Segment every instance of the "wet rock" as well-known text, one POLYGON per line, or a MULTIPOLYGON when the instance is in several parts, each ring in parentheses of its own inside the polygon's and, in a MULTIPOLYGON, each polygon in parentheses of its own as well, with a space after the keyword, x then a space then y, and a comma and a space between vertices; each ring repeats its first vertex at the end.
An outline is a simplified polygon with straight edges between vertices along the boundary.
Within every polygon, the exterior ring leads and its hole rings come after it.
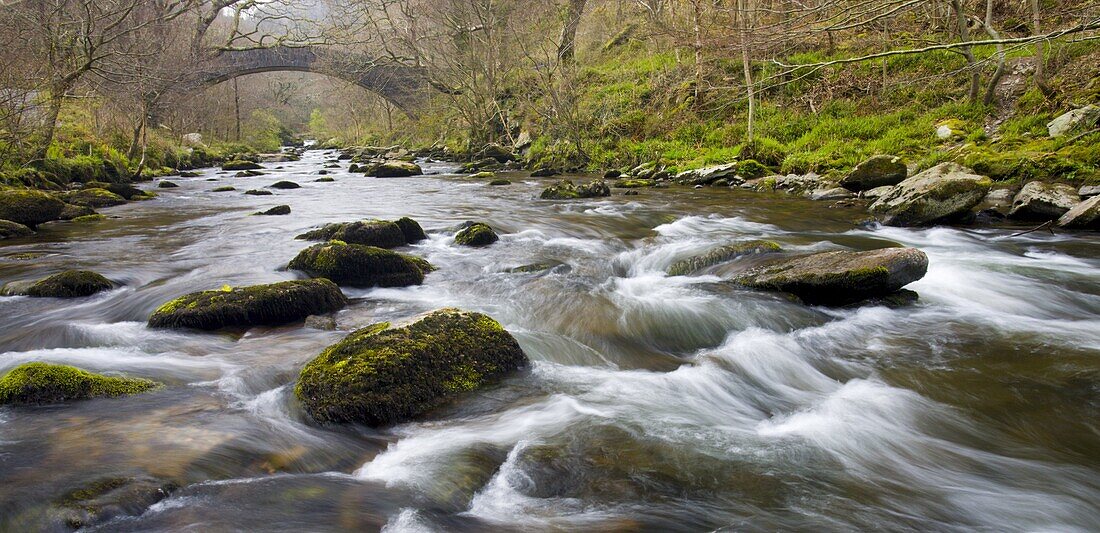
POLYGON ((1087 185, 1081 187, 1078 191, 1078 195, 1083 199, 1091 198, 1091 197, 1100 195, 1100 185, 1093 185, 1089 186, 1087 185))
POLYGON ((904 163, 897 156, 877 155, 859 164, 846 176, 840 181, 840 185, 845 188, 856 192, 868 190, 878 187, 895 185, 903 181, 907 176, 908 170, 904 163))
POLYGON ((978 211, 984 213, 1002 218, 1006 217, 1011 209, 1015 192, 1009 188, 999 188, 990 190, 987 194, 977 206, 978 211))
POLYGON ((60 220, 72 220, 77 218, 96 214, 96 212, 93 208, 86 206, 82 206, 71 204, 65 204, 65 206, 58 218, 60 220))
POLYGON ((84 270, 68 270, 42 279, 23 287, 18 287, 13 285, 5 286, 3 291, 4 295, 24 295, 34 297, 68 298, 85 297, 104 291, 112 289, 114 285, 110 280, 95 272, 84 270))
POLYGON ((149 326, 155 328, 215 330, 227 327, 244 327, 262 325, 279 325, 304 319, 308 316, 329 313, 343 308, 348 302, 337 285, 326 279, 311 279, 235 288, 226 286, 221 289, 191 293, 166 303, 156 310, 149 319, 149 326))
POLYGON ((335 179, 331 177, 324 177, 314 180, 314 182, 319 183, 330 183, 335 182, 335 179))
POLYGON ((296 189, 302 187, 299 184, 291 181, 279 181, 269 186, 270 188, 284 190, 296 189))
POLYGON ((313 419, 323 423, 355 422, 373 426, 383 426, 415 418, 471 392, 499 382, 509 374, 526 365, 527 359, 516 340, 496 321, 483 314, 443 308, 427 314, 404 326, 392 327, 387 323, 378 324, 356 331, 340 342, 328 348, 303 368, 295 388, 295 393, 313 419))
POLYGON ((161 180, 157 185, 158 188, 177 188, 180 186, 172 181, 166 180, 161 180))
POLYGON ((468 176, 468 178, 473 179, 492 179, 496 177, 496 173, 489 171, 482 171, 468 176))
POLYGON ((849 199, 855 197, 855 194, 848 189, 843 187, 834 187, 836 188, 823 189, 819 189, 809 192, 809 198, 813 200, 823 201, 828 200, 836 200, 849 199))
POLYGON ((542 262, 534 263, 519 266, 507 269, 507 272, 524 274, 531 273, 551 272, 561 274, 565 274, 572 271, 572 267, 565 263, 558 261, 546 261, 542 262))
POLYGON ((649 179, 622 179, 614 183, 614 186, 618 188, 642 188, 653 187, 656 183, 656 181, 649 179))
POLYGON ((239 171, 258 170, 263 168, 260 164, 246 160, 231 160, 224 163, 221 168, 225 171, 239 171))
POLYGON ((100 479, 65 495, 53 503, 58 509, 65 525, 76 529, 102 524, 114 518, 125 516, 138 516, 179 487, 174 483, 143 476, 144 477, 116 477, 100 479))
POLYGON ((34 231, 24 225, 7 220, 0 220, 0 240, 16 238, 29 236, 34 234, 34 231))
POLYGON ((257 154, 257 158, 260 162, 267 163, 280 163, 291 162, 300 160, 299 157, 292 154, 284 153, 272 153, 270 154, 257 154))
POLYGON ((272 195, 274 194, 270 191, 259 189, 251 189, 253 190, 248 190, 244 192, 245 195, 262 196, 272 195))
POLYGON ((487 246, 499 240, 499 237, 488 224, 481 223, 476 223, 459 231, 455 236, 455 240, 456 244, 475 247, 487 246))
POLYGON ((506 179, 494 179, 487 184, 493 186, 503 186, 510 185, 512 182, 506 179))
POLYGON ((970 214, 972 209, 983 199, 993 184, 989 178, 974 174, 968 169, 957 164, 948 162, 935 166, 901 182, 887 195, 880 198, 870 206, 871 212, 884 216, 884 224, 898 226, 918 226, 959 219, 970 214))
POLYGON ((871 199, 875 199, 879 198, 888 194, 893 190, 894 186, 884 186, 866 190, 861 192, 860 196, 864 198, 871 199))
POLYGON ((463 164, 460 170, 465 173, 474 173, 485 170, 494 170, 502 168, 502 164, 493 158, 485 158, 463 164))
POLYGON ((636 190, 628 190, 623 192, 623 196, 638 196, 640 193, 636 190))
POLYGON ((84 185, 83 189, 105 189, 113 193, 118 195, 127 200, 133 200, 140 199, 151 194, 127 183, 88 182, 84 185))
POLYGON ((1011 209, 1008 214, 1009 218, 1025 220, 1050 220, 1059 218, 1080 202, 1077 192, 1072 186, 1061 184, 1049 184, 1037 181, 1032 181, 1024 185, 1013 200, 1011 209))
POLYGON ((94 214, 79 216, 71 220, 76 223, 82 223, 106 220, 107 218, 105 215, 97 213, 92 213, 94 214))
POLYGON ((229 192, 234 191, 237 189, 235 187, 231 186, 220 186, 213 189, 212 188, 212 192, 229 192))
POLYGON ((39 405, 52 404, 103 397, 114 397, 140 393, 155 388, 158 384, 150 380, 135 378, 112 377, 93 373, 70 366, 33 362, 19 365, 0 378, 0 405, 39 405))
POLYGON ((782 260, 749 270, 733 279, 735 283, 751 288, 792 293, 808 304, 843 305, 893 293, 906 285, 922 278, 927 271, 928 259, 922 251, 912 248, 887 248, 878 250, 860 252, 838 251, 820 253, 782 260))
POLYGON ((1082 202, 1081 202, 1061 216, 1057 222, 1058 226, 1069 229, 1085 229, 1100 230, 1100 196, 1094 196, 1082 202))
POLYGON ((703 254, 673 263, 667 271, 669 275, 676 276, 687 275, 707 267, 730 261, 742 256, 781 252, 781 248, 776 242, 760 240, 755 240, 717 247, 703 254))
POLYGON ((511 150, 495 143, 489 143, 482 148, 475 156, 479 159, 483 159, 490 158, 495 160, 500 163, 504 163, 515 160, 515 156, 511 150))
POLYGON ((121 196, 101 188, 88 188, 75 191, 71 191, 63 194, 62 197, 67 203, 81 206, 85 206, 93 208, 99 208, 115 206, 124 204, 128 201, 121 196))
POLYGON ((618 170, 609 170, 604 173, 603 177, 606 179, 616 179, 622 176, 624 174, 618 170))
POLYGON ((337 326, 336 320, 332 316, 311 315, 305 319, 304 327, 308 328, 329 331, 335 330, 337 326))
POLYGON ((604 180, 594 180, 587 184, 579 185, 575 185, 571 180, 563 180, 558 183, 543 190, 539 197, 543 199, 573 199, 584 198, 605 197, 610 196, 610 189, 604 180))
POLYGON ((375 163, 371 163, 361 167, 359 170, 364 172, 368 176, 381 178, 394 177, 404 177, 422 175, 423 172, 420 166, 411 162, 394 160, 375 163))
POLYGON ((906 289, 901 289, 890 294, 871 298, 863 301, 850 304, 844 307, 857 307, 880 306, 887 307, 893 309, 907 307, 917 303, 919 300, 919 294, 914 291, 906 289))
POLYGON ((256 215, 265 216, 275 216, 288 215, 292 212, 290 206, 286 205, 280 205, 271 208, 267 210, 255 213, 256 215))
POLYGON ((27 226, 33 229, 39 224, 57 219, 63 210, 65 205, 62 201, 51 195, 43 192, 26 189, 7 189, 0 191, 0 219, 9 221, 27 226))
POLYGON ((1100 122, 1100 107, 1093 105, 1088 105, 1081 108, 1070 111, 1054 119, 1047 125, 1048 133, 1051 138, 1055 138, 1086 131, 1095 128, 1100 122))
POLYGON ((558 170, 553 168, 544 167, 535 170, 531 172, 530 176, 538 178, 539 177, 550 177, 559 175, 562 173, 558 170))
POLYGON ((740 164, 735 162, 708 167, 685 171, 680 173, 675 176, 675 180, 682 183, 693 185, 708 185, 720 179, 735 179, 740 164))
POLYGON ((418 222, 408 217, 403 217, 393 222, 401 229, 407 243, 414 244, 423 240, 427 239, 427 236, 418 222))
POLYGON ((262 176, 267 174, 264 172, 253 170, 244 170, 246 171, 241 171, 234 174, 234 177, 239 178, 244 178, 262 176))
POLYGON ((289 269, 301 271, 313 277, 326 278, 341 285, 356 287, 399 287, 422 284, 424 278, 427 262, 421 259, 376 247, 344 243, 339 241, 333 241, 328 243, 315 245, 300 252, 288 265, 289 269))
POLYGON ((378 220, 365 220, 356 222, 327 224, 321 228, 309 231, 295 238, 305 240, 334 240, 352 244, 364 245, 382 248, 393 248, 407 244, 408 240, 401 226, 394 222, 378 220))
POLYGON ((181 171, 180 173, 179 171, 179 176, 183 178, 195 178, 200 176, 201 174, 199 172, 189 171, 181 171))

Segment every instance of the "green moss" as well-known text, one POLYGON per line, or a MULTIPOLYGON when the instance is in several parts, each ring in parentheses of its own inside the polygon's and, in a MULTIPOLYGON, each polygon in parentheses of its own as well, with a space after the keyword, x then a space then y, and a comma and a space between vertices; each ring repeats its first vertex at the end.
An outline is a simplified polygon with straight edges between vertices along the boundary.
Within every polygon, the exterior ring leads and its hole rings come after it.
POLYGON ((404 327, 392 328, 387 324, 379 324, 354 332, 342 341, 328 348, 303 368, 294 391, 314 419, 323 422, 358 422, 373 426, 386 425, 422 415, 468 392, 496 382, 526 363, 526 358, 513 337, 496 321, 482 314, 446 309, 431 313, 404 327))
POLYGON ((652 187, 657 183, 653 180, 645 179, 623 179, 615 182, 614 186, 620 188, 639 188, 652 187))
POLYGON ((394 222, 375 220, 364 220, 353 222, 328 224, 322 227, 297 236, 296 239, 313 240, 337 240, 352 244, 358 244, 382 248, 393 248, 407 244, 408 240, 405 234, 405 229, 413 230, 406 222, 406 229, 394 222))
POLYGON ((301 251, 289 264, 288 268, 304 272, 314 277, 326 278, 338 284, 357 287, 397 287, 422 284, 424 277, 424 271, 421 267, 421 261, 410 256, 375 247, 356 244, 332 242, 313 246, 301 251))
POLYGON ((121 196, 103 188, 86 188, 76 191, 65 193, 62 197, 67 203, 94 208, 99 208, 120 205, 126 203, 126 199, 121 196))
POLYGON ((723 246, 709 251, 704 254, 674 263, 668 268, 668 274, 674 276, 686 275, 710 266, 729 261, 741 256, 777 252, 781 251, 780 245, 771 241, 757 240, 723 246))
POLYGON ((235 187, 231 186, 220 186, 211 190, 211 192, 227 192, 236 191, 235 187))
POLYGON ((76 217, 70 220, 73 222, 80 223, 99 221, 108 219, 105 215, 97 213, 96 214, 86 215, 76 217))
POLYGON ((401 229, 401 230, 405 237, 407 243, 413 244, 421 241, 427 239, 427 236, 418 222, 408 217, 403 217, 393 222, 401 229))
POLYGON ((68 270, 48 277, 38 281, 27 289, 27 295, 34 297, 49 297, 68 298, 89 296, 102 291, 109 290, 113 287, 111 281, 99 274, 91 271, 68 270))
POLYGON ((341 309, 348 302, 339 288, 329 280, 319 279, 281 282, 273 284, 234 288, 227 285, 218 290, 196 292, 170 301, 162 305, 150 317, 148 326, 156 328, 185 328, 211 330, 236 326, 277 325, 301 320, 310 315, 324 314, 341 309))
POLYGON ((57 219, 65 207, 64 202, 49 194, 38 191, 22 189, 6 189, 0 191, 0 219, 7 220, 33 228, 42 223, 57 219))
POLYGON ((492 244, 500 239, 488 224, 480 223, 476 223, 458 232, 455 236, 455 240, 456 244, 475 247, 486 246, 492 244))
POLYGON ((262 169, 263 167, 255 162, 237 159, 224 162, 221 168, 226 171, 241 171, 262 169))
POLYGON ((134 394, 150 390, 158 385, 154 382, 147 379, 110 377, 91 373, 74 367, 36 362, 21 365, 11 370, 0 379, 0 404, 32 405, 53 403, 101 397, 111 397, 134 394))
POLYGON ((755 160, 749 159, 738 163, 738 167, 737 174, 747 179, 755 179, 773 173, 765 166, 755 160))
POLYGON ((510 185, 512 182, 506 179, 492 179, 487 185, 494 186, 503 186, 510 185))

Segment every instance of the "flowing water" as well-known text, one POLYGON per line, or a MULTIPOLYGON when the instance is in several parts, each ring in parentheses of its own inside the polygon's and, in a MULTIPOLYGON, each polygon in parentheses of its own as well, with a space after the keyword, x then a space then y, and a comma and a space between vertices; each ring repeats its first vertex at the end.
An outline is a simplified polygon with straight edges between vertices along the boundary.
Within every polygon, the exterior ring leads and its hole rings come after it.
MULTIPOLYGON (((122 284, 117 290, 80 300, 0 298, 0 373, 27 361, 44 361, 159 380, 168 386, 142 395, 35 408, 0 408, 0 531, 66 530, 56 502, 100 479, 130 478, 176 487, 160 501, 87 528, 92 531, 303 531, 784 530, 1089 531, 1100 525, 1100 236, 1035 233, 1010 238, 1011 229, 861 228, 864 212, 786 196, 714 189, 643 190, 640 195, 562 202, 536 199, 548 181, 518 177, 512 186, 492 187, 451 175, 377 180, 334 170, 335 183, 313 183, 329 153, 309 152, 303 160, 251 179, 210 169, 151 200, 103 210, 113 218, 95 223, 46 225, 35 239, 0 245, 0 281, 33 279, 67 268, 91 268, 122 284), (292 396, 293 383, 302 364, 355 328, 446 306, 486 312, 515 335, 532 362, 528 370, 418 421, 384 429, 313 425, 292 396), (431 238, 408 249, 438 266, 421 287, 345 291, 354 303, 336 316, 340 331, 309 330, 300 324, 217 333, 153 331, 143 322, 159 304, 190 291, 293 279, 282 267, 306 244, 292 237, 323 222, 407 216, 420 220, 431 238), (912 307, 815 308, 776 295, 740 290, 721 281, 744 260, 687 278, 662 273, 672 262, 729 241, 768 238, 795 252, 916 245, 931 258, 927 277, 911 286, 922 298, 912 307), (455 246, 445 228, 469 219, 489 222, 503 237, 484 250, 455 246), (239 193, 282 179, 298 180, 304 187, 260 198, 239 193), (288 217, 256 217, 248 214, 284 202, 294 209, 288 217), (514 273, 513 267, 544 262, 558 265, 542 272, 514 273), (210 188, 229 183, 239 192, 213 193, 210 188)), ((426 170, 443 173, 454 169, 429 163, 426 170)))

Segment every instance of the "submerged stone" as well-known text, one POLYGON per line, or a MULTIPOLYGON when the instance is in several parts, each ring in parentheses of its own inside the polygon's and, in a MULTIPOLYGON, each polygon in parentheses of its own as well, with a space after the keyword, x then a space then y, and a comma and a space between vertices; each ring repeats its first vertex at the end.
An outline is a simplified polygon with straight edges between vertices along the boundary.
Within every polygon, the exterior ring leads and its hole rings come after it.
POLYGON ((155 328, 183 328, 211 330, 234 326, 279 325, 300 320, 312 315, 329 313, 343 308, 348 302, 337 285, 325 279, 287 281, 271 284, 234 288, 227 286, 222 289, 192 293, 166 303, 156 310, 149 319, 149 326, 155 328))
POLYGON ((274 194, 270 191, 259 189, 251 189, 253 190, 248 190, 244 192, 245 195, 262 196, 272 195, 274 194))
POLYGON ((0 220, 0 240, 23 237, 33 235, 34 231, 25 225, 16 223, 8 220, 0 220))
POLYGON ((0 405, 41 405, 103 397, 113 397, 140 393, 155 388, 158 384, 147 379, 114 377, 93 373, 71 366, 32 362, 15 367, 0 379, 0 405))
POLYGON ((112 477, 99 479, 66 494, 54 502, 66 526, 74 528, 80 528, 97 525, 122 516, 138 516, 154 504, 162 500, 178 487, 174 483, 147 477, 112 477))
POLYGON ((270 188, 277 189, 287 190, 300 188, 302 186, 300 184, 290 181, 279 181, 269 186, 270 188))
POLYGON ((795 295, 808 304, 843 305, 893 293, 924 276, 928 266, 928 257, 921 251, 914 248, 886 248, 872 251, 856 252, 842 251, 826 252, 782 260, 747 271, 733 279, 735 283, 752 288, 785 292, 795 295))
POLYGON ((35 190, 23 189, 6 189, 0 191, 0 219, 9 221, 27 226, 33 229, 39 224, 58 219, 65 206, 64 202, 49 194, 35 190))
POLYGON ((211 192, 229 192, 234 191, 237 189, 235 187, 231 186, 220 186, 211 190, 211 192))
POLYGON ((488 224, 481 223, 475 223, 463 229, 456 234, 455 239, 456 244, 475 247, 486 246, 498 241, 499 237, 488 224))
POLYGON ((355 422, 373 426, 389 425, 420 416, 469 392, 494 384, 526 364, 526 357, 516 340, 496 321, 483 314, 452 309, 444 309, 423 315, 413 322, 401 327, 392 327, 387 323, 378 324, 356 331, 340 342, 328 348, 303 368, 295 388, 295 393, 313 419, 323 423, 355 422))
POLYGON ((754 240, 745 242, 722 246, 709 251, 703 254, 673 263, 668 270, 668 274, 674 276, 680 276, 689 274, 710 266, 729 261, 741 256, 780 252, 781 248, 777 243, 770 241, 754 240))
POLYGON ((326 278, 338 284, 356 287, 400 287, 420 284, 423 282, 426 262, 421 259, 376 247, 334 241, 316 245, 303 250, 289 263, 288 268, 304 272, 313 277, 326 278))

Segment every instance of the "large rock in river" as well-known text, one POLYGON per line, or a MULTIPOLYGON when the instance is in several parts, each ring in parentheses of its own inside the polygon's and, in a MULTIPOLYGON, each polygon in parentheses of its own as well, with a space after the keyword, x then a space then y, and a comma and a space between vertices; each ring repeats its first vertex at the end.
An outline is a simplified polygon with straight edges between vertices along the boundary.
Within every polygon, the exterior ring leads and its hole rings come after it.
POLYGON ((698 270, 732 260, 740 256, 779 252, 781 248, 777 243, 770 241, 754 240, 717 247, 703 254, 673 263, 668 270, 668 274, 674 276, 688 275, 698 270))
POLYGON ((24 189, 7 189, 0 191, 0 219, 17 223, 33 228, 40 224, 57 219, 65 207, 65 203, 50 194, 34 190, 24 189))
POLYGON ((783 260, 750 270, 736 277, 733 282, 752 288, 785 292, 794 294, 808 304, 843 305, 890 294, 923 277, 928 268, 928 257, 921 251, 914 248, 886 248, 878 250, 860 252, 838 251, 820 253, 783 260))
POLYGON ((359 168, 368 176, 383 178, 392 177, 402 177, 415 176, 423 174, 422 168, 418 165, 411 162, 395 160, 381 162, 368 164, 359 168))
POLYGON ((401 226, 394 222, 378 220, 364 220, 353 222, 327 224, 320 228, 309 231, 296 237, 297 239, 310 240, 336 240, 351 244, 358 244, 383 248, 393 248, 407 244, 408 240, 401 226))
POLYGON ((460 230, 455 236, 455 240, 456 244, 475 247, 487 246, 499 240, 499 237, 490 226, 484 223, 475 223, 460 230))
POLYGON ((1057 222, 1058 226, 1071 229, 1087 229, 1100 230, 1100 196, 1094 196, 1082 202, 1081 202, 1060 217, 1057 222))
POLYGON ((0 219, 0 240, 12 238, 16 238, 28 236, 34 234, 34 231, 25 225, 16 223, 8 220, 4 220, 0 219))
POLYGON ((96 272, 84 270, 68 270, 42 279, 27 285, 18 285, 14 283, 4 287, 2 292, 6 295, 13 294, 37 297, 72 298, 89 296, 104 291, 112 289, 114 285, 111 281, 96 272))
POLYGON ((571 199, 584 198, 605 197, 610 196, 610 189, 604 180, 594 180, 587 184, 575 185, 571 180, 563 180, 558 183, 543 190, 540 196, 543 199, 571 199))
POLYGON ((213 330, 233 326, 278 325, 301 320, 311 315, 325 314, 343 308, 348 302, 337 285, 326 279, 288 281, 271 284, 234 288, 227 286, 222 289, 192 293, 166 303, 156 310, 149 319, 149 326, 156 328, 185 328, 205 330, 213 330))
POLYGON ((427 239, 427 236, 418 222, 408 217, 403 217, 393 222, 400 228, 404 235, 407 243, 414 244, 423 240, 427 239))
POLYGON ((356 331, 340 342, 328 348, 303 368, 294 391, 313 418, 321 422, 357 422, 372 426, 392 424, 419 416, 468 392, 496 383, 510 373, 526 364, 526 357, 515 339, 496 321, 483 314, 444 308, 427 314, 409 324, 395 328, 384 322, 356 331))
POLYGON ((288 265, 289 269, 302 271, 313 277, 326 278, 341 285, 356 287, 400 287, 414 285, 420 285, 423 281, 425 272, 430 271, 431 267, 425 260, 407 255, 376 247, 345 243, 338 240, 313 246, 301 251, 288 265))
POLYGON ((849 190, 859 192, 883 186, 890 186, 895 185, 905 180, 908 171, 906 165, 897 156, 877 155, 859 164, 838 183, 843 187, 849 190))
POLYGON ((968 169, 957 164, 948 162, 935 166, 901 182, 888 194, 880 198, 869 207, 872 212, 884 216, 884 224, 897 226, 918 226, 963 218, 986 196, 992 184, 989 178, 974 174, 968 169))
POLYGON ((62 195, 62 197, 67 203, 81 206, 85 206, 93 208, 99 208, 115 206, 125 204, 127 200, 123 197, 104 188, 87 188, 69 192, 62 195))
POLYGON ((112 377, 92 373, 70 366, 33 362, 23 364, 12 369, 0 379, 0 405, 35 405, 50 404, 101 397, 112 397, 139 393, 155 388, 158 384, 147 379, 112 377))
POLYGON ((1012 218, 1026 220, 1052 220, 1058 218, 1080 203, 1076 188, 1063 184, 1049 184, 1038 181, 1032 181, 1024 185, 1014 198, 1008 216, 1012 218))

